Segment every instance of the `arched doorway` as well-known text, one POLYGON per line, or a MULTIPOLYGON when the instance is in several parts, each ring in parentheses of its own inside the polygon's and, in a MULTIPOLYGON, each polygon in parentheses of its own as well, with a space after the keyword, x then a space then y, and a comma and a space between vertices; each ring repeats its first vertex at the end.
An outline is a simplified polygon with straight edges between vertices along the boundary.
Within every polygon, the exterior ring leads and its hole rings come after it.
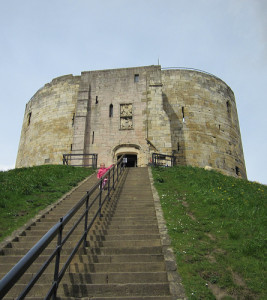
POLYGON ((117 160, 123 155, 125 156, 126 166, 127 167, 139 167, 140 165, 140 146, 135 144, 120 144, 113 148, 113 156, 116 161, 117 158, 117 160))
MULTIPOLYGON (((125 166, 128 167, 137 167, 137 155, 135 154, 124 154, 125 162, 125 166)), ((122 155, 123 154, 117 156, 117 161, 122 155)))

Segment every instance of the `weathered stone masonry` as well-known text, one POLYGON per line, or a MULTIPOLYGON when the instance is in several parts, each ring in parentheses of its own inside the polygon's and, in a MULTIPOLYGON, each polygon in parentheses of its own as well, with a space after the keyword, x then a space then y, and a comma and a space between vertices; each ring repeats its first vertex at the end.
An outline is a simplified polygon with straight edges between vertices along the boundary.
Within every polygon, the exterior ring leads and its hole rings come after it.
POLYGON ((137 158, 137 166, 144 166, 148 164, 153 152, 176 155, 177 163, 201 167, 209 166, 226 174, 246 178, 246 172, 237 112, 234 95, 231 89, 219 78, 201 71, 181 69, 162 70, 160 66, 143 67, 107 70, 82 72, 80 76, 66 75, 53 80, 38 91, 26 105, 17 160, 16 167, 39 165, 47 163, 54 164, 62 164, 62 153, 98 153, 98 163, 104 161, 107 165, 116 161, 117 157, 122 154, 133 155, 137 158))

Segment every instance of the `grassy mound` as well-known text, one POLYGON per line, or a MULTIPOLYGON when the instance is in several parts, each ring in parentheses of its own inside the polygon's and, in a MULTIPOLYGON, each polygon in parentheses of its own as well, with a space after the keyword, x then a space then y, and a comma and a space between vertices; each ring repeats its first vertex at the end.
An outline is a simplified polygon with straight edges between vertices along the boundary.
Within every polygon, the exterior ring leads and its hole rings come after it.
POLYGON ((17 229, 40 211, 60 198, 64 194, 75 186, 81 181, 95 171, 94 169, 71 167, 72 166, 54 165, 45 165, 35 167, 10 170, 11 171, 0 172, 0 241, 17 229))
POLYGON ((169 234, 172 240, 172 245, 176 255, 178 268, 189 299, 267 299, 266 289, 267 283, 266 245, 267 187, 259 184, 226 176, 213 171, 206 171, 200 168, 182 167, 168 168, 152 168, 155 185, 159 194, 169 234))

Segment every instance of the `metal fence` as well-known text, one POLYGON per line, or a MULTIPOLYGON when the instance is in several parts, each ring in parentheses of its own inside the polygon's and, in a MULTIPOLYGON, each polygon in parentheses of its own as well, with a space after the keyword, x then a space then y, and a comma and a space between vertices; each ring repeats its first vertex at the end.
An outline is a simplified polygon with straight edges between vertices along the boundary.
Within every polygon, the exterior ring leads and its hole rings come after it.
POLYGON ((84 248, 87 244, 87 236, 89 231, 97 217, 102 217, 101 210, 105 202, 111 198, 111 194, 118 186, 119 181, 125 169, 123 165, 123 157, 121 157, 115 165, 82 197, 79 202, 48 231, 28 252, 0 281, 0 294, 2 299, 16 283, 35 261, 44 250, 53 245, 52 240, 58 240, 52 249, 49 249, 51 253, 38 271, 33 276, 25 288, 16 299, 24 299, 50 264, 54 264, 53 278, 51 278, 52 284, 44 299, 56 299, 58 286, 71 262, 74 256, 83 243, 84 248), (76 244, 71 251, 71 253, 63 263, 60 259, 60 255, 63 247, 79 224, 84 229, 76 244), (74 224, 65 230, 67 224, 69 225, 74 224), (94 206, 94 212, 91 211, 94 206), (106 186, 103 185, 106 181, 106 186))
POLYGON ((98 155, 96 154, 63 154, 63 164, 66 165, 78 166, 85 167, 90 167, 97 168, 97 161, 98 155))
POLYGON ((176 161, 176 157, 174 156, 168 155, 157 153, 153 153, 152 156, 152 165, 154 166, 158 166, 171 167, 175 165, 176 161))

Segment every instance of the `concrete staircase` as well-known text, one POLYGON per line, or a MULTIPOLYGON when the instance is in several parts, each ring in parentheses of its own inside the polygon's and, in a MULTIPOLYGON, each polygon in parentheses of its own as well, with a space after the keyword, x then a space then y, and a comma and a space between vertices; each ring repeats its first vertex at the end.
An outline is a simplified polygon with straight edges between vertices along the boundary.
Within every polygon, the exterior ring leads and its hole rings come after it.
MULTIPOLYGON (((163 300, 178 299, 170 295, 170 289, 158 226, 153 197, 147 168, 132 168, 127 169, 122 187, 105 206, 102 219, 98 220, 89 234, 86 249, 81 248, 65 274, 58 290, 58 299, 96 299, 100 300, 129 299, 143 300, 148 299, 163 300)), ((62 216, 67 212, 96 181, 95 175, 84 183, 51 211, 25 231, 22 236, 15 240, 2 250, 0 261, 1 267, 0 274, 1 278, 19 258, 26 253, 29 248, 62 216)), ((42 299, 44 290, 47 291, 52 279, 53 266, 50 266, 26 299, 42 299)), ((41 265, 49 251, 48 248, 4 299, 13 299, 31 276, 41 265)), ((63 249, 61 257, 62 262, 66 261, 70 248, 78 239, 83 229, 81 225, 63 249)))

